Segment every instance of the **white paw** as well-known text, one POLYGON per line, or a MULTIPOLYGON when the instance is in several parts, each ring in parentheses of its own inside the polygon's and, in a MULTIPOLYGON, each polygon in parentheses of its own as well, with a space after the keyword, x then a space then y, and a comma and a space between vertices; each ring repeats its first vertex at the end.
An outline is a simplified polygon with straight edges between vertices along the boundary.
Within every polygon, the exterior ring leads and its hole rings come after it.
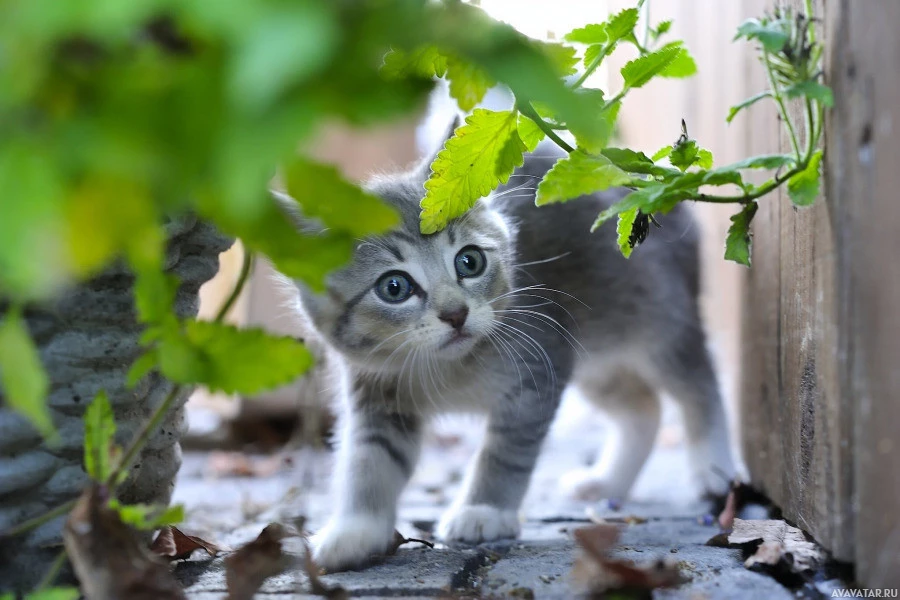
POLYGON ((470 543, 477 543, 517 537, 520 533, 521 525, 517 511, 509 510, 503 510, 487 505, 465 505, 453 507, 444 515, 439 524, 437 530, 438 537, 446 541, 460 541, 470 543))
POLYGON ((595 502, 606 499, 621 502, 625 500, 628 490, 613 484, 605 477, 601 476, 597 472, 587 468, 582 468, 565 473, 560 479, 559 485, 564 495, 576 501, 595 502))
POLYGON ((373 555, 384 555, 391 546, 393 541, 394 524, 392 520, 365 515, 336 517, 310 539, 313 550, 313 558, 316 565, 330 572, 360 567, 371 561, 373 555))

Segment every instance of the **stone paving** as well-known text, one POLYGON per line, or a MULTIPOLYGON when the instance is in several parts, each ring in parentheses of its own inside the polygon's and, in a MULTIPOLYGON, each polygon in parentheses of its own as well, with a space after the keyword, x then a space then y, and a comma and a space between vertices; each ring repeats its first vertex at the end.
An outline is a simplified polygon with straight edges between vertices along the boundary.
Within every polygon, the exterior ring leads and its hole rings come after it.
MULTIPOLYGON (((559 474, 590 461, 602 442, 602 423, 597 416, 567 400, 567 407, 548 439, 524 506, 524 523, 521 539, 469 547, 417 547, 416 543, 401 547, 395 555, 363 571, 332 574, 322 578, 327 584, 339 584, 353 596, 372 598, 475 596, 490 598, 577 598, 570 572, 576 553, 572 530, 590 524, 589 515, 623 523, 623 532, 613 555, 644 563, 663 558, 676 562, 688 582, 675 589, 654 591, 653 597, 662 599, 733 598, 790 599, 793 594, 766 576, 744 569, 739 550, 706 546, 705 542, 719 531, 715 526, 702 524, 705 506, 692 500, 696 491, 683 484, 687 470, 679 429, 670 424, 663 427, 657 446, 636 487, 635 500, 614 511, 603 505, 588 507, 565 500, 555 487, 559 474), (646 521, 628 524, 632 515, 646 521)), ((305 515, 311 531, 323 524, 330 505, 327 488, 331 459, 326 452, 303 451, 293 454, 294 467, 262 478, 210 477, 207 454, 187 452, 174 495, 188 509, 184 530, 234 548, 256 537, 267 523, 305 515)), ((398 530, 408 537, 429 538, 431 528, 456 493, 463 467, 476 449, 479 436, 477 420, 462 418, 438 423, 412 481, 402 497, 398 530)), ((224 560, 197 557, 178 566, 176 572, 192 600, 209 600, 225 598, 224 560)), ((301 597, 308 588, 303 576, 295 572, 268 579, 256 597, 262 599, 301 597)), ((288 548, 299 553, 299 545, 288 548)))

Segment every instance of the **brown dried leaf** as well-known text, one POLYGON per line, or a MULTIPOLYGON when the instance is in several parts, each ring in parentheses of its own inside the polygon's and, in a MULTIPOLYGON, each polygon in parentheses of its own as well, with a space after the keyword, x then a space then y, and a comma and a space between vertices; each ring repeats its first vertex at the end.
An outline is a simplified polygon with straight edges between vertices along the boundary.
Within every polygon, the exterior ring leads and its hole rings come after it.
POLYGON ((272 523, 264 528, 256 539, 246 544, 225 558, 227 595, 227 600, 251 600, 256 592, 267 578, 280 574, 289 568, 294 560, 283 552, 281 540, 298 534, 277 523, 272 523))
POLYGON ((755 554, 747 559, 745 566, 749 568, 758 564, 778 564, 782 558, 790 555, 788 561, 791 571, 798 572, 815 569, 825 557, 816 544, 807 540, 802 530, 792 526, 781 520, 751 520, 735 519, 734 528, 727 541, 732 544, 745 544, 758 540, 763 540, 755 554))
POLYGON ((577 529, 574 533, 575 540, 583 550, 583 554, 576 559, 572 574, 576 581, 585 586, 589 594, 600 594, 611 591, 646 590, 676 585, 681 582, 680 574, 675 566, 661 560, 651 565, 636 565, 629 561, 613 558, 608 554, 618 539, 619 530, 615 525, 600 524, 594 526, 577 529))
POLYGON ((148 550, 141 540, 139 533, 122 523, 117 512, 108 507, 108 490, 104 487, 93 485, 85 490, 70 514, 63 531, 65 547, 80 582, 83 594, 89 600, 185 600, 185 594, 170 572, 168 566, 148 550))
POLYGON ((169 526, 162 528, 150 547, 151 551, 172 561, 189 558, 195 550, 202 549, 215 558, 219 553, 230 551, 227 547, 222 547, 198 537, 185 534, 176 527, 169 526))
POLYGON ((426 540, 415 538, 405 538, 399 531, 395 530, 392 544, 385 554, 390 555, 395 555, 399 547, 408 543, 418 543, 433 549, 435 545, 434 543, 426 540))
POLYGON ((320 569, 315 564, 312 558, 312 554, 308 542, 304 536, 303 541, 304 548, 304 570, 310 584, 310 593, 320 595, 331 600, 347 600, 349 596, 348 592, 340 586, 329 586, 320 580, 320 569))

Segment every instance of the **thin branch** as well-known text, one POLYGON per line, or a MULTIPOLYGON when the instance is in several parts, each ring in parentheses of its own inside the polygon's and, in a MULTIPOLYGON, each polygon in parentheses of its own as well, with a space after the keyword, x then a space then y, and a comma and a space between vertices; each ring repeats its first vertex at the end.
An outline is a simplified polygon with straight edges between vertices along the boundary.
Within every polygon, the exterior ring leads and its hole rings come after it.
POLYGON ((235 286, 223 305, 221 306, 214 319, 215 322, 221 322, 230 310, 242 292, 245 282, 252 268, 253 260, 253 253, 243 246, 243 260, 241 270, 235 286))
POLYGON ((768 51, 763 50, 763 62, 765 66, 769 82, 772 89, 773 98, 778 105, 779 113, 789 131, 791 142, 797 161, 801 163, 802 157, 798 140, 791 118, 786 109, 780 88, 775 79, 773 74, 768 51))
POLYGON ((27 520, 0 534, 0 539, 12 538, 20 535, 38 527, 58 517, 66 514, 72 510, 78 500, 71 500, 47 512, 27 520))
POLYGON ((67 556, 67 552, 64 547, 56 557, 48 570, 36 588, 36 591, 40 591, 45 589, 51 587, 58 577, 59 573, 66 561, 67 556))
POLYGON ((526 101, 517 104, 518 110, 530 119, 544 132, 546 136, 557 144, 561 148, 568 153, 572 153, 575 149, 556 134, 552 127, 541 118, 530 102, 526 101))

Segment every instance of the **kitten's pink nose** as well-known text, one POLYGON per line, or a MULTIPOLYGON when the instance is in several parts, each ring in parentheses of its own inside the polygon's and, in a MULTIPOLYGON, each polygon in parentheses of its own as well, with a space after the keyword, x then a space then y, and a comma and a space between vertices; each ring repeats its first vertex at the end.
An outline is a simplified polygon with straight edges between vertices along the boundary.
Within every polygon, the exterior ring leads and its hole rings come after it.
POLYGON ((438 318, 447 323, 457 331, 461 330, 467 318, 469 311, 468 306, 462 306, 462 307, 447 311, 443 311, 439 313, 438 318))

